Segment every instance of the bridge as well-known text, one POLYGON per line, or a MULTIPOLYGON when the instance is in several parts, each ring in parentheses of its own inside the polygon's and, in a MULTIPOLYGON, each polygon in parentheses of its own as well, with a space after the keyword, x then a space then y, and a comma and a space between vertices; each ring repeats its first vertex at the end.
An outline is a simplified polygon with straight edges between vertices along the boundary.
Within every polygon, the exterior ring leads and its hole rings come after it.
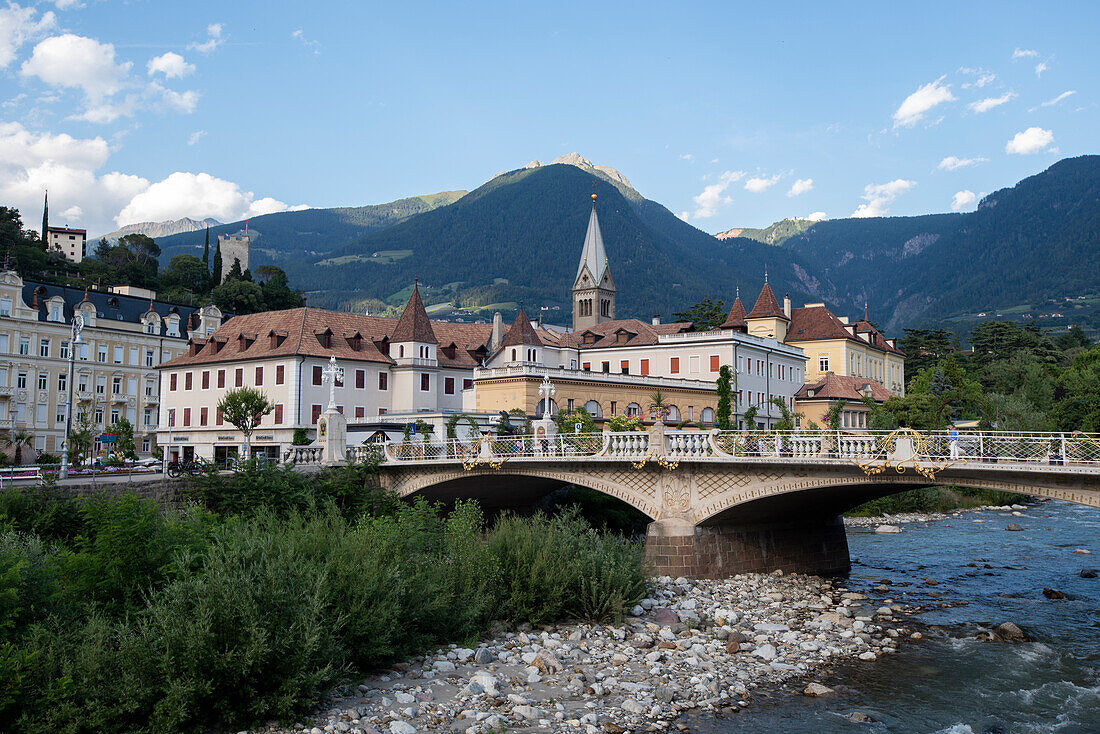
MULTIPOLYGON (((658 423, 647 432, 560 434, 541 439, 527 435, 432 442, 391 442, 382 445, 381 482, 402 497, 417 495, 441 500, 476 499, 488 510, 528 507, 549 490, 569 483, 612 495, 649 516, 645 551, 655 574, 713 577, 773 569, 820 574, 846 573, 851 567, 841 513, 870 500, 909 489, 938 485, 999 490, 1072 502, 1100 508, 1100 434, 975 432, 961 433, 954 452, 946 432, 895 431, 859 433, 821 432, 672 431, 658 423)), ((289 460, 316 464, 316 448, 305 447, 289 460)), ((348 448, 348 459, 361 458, 368 447, 348 448)))

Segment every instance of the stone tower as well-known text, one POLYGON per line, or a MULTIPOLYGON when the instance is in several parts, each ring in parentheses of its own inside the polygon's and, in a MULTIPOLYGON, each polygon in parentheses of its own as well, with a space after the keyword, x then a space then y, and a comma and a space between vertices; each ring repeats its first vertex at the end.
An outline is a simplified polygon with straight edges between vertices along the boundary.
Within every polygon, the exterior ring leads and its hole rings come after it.
POLYGON ((592 193, 592 209, 575 283, 572 288, 573 328, 576 333, 598 324, 615 319, 615 298, 616 290, 611 275, 607 256, 602 239, 595 207, 597 195, 592 193))
POLYGON ((218 235, 218 243, 221 249, 222 257, 222 271, 219 275, 219 282, 224 282, 226 276, 232 268, 235 259, 239 260, 242 273, 249 268, 249 256, 251 235, 246 232, 240 232, 232 235, 218 235))

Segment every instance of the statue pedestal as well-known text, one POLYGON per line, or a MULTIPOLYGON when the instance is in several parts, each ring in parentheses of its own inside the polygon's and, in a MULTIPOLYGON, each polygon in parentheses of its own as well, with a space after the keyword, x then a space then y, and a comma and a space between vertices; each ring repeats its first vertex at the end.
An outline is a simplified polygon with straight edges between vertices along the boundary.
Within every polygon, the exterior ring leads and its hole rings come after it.
POLYGON ((330 408, 323 413, 318 422, 318 442, 323 446, 321 463, 326 466, 341 466, 347 463, 346 455, 347 445, 347 421, 343 414, 334 408, 330 408))
POLYGON ((541 455, 552 455, 555 451, 555 443, 553 438, 558 432, 557 426, 555 422, 547 416, 533 422, 534 441, 533 446, 535 453, 541 455))

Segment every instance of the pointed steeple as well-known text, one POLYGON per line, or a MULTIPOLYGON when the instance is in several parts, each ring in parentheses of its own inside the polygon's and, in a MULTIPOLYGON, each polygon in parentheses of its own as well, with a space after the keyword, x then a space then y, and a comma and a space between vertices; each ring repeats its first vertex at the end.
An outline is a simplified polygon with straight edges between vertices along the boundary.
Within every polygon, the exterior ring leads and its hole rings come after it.
POLYGON ((414 286, 414 290, 408 301, 391 337, 391 342, 417 342, 429 344, 439 344, 419 293, 418 286, 414 286))
POLYGON ((542 343, 521 305, 515 320, 509 329, 502 342, 502 346, 537 346, 542 343))
POLYGON ((586 267, 594 284, 600 283, 608 266, 608 261, 598 221, 595 205, 597 194, 592 194, 593 203, 577 274, 578 282, 586 267))
POLYGON ((737 330, 743 332, 747 331, 746 313, 742 302, 739 296, 739 287, 738 292, 732 307, 725 322, 719 327, 722 329, 728 329, 737 330))
POLYGON ((615 297, 616 289, 610 272, 609 263, 602 237, 595 207, 598 194, 592 193, 592 207, 577 274, 572 290, 573 302, 573 328, 578 331, 615 318, 615 297))
POLYGON ((790 321, 777 301, 777 300, 769 284, 766 281, 752 310, 746 317, 747 319, 758 318, 778 318, 790 321))

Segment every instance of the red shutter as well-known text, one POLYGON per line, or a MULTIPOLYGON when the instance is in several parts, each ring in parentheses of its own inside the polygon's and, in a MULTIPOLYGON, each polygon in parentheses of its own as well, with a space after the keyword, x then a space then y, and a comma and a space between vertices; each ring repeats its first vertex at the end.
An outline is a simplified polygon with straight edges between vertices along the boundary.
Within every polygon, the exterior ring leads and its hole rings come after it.
POLYGON ((177 388, 177 374, 173 373, 174 374, 170 374, 170 391, 175 391, 177 388))
POLYGON ((365 386, 365 370, 356 370, 355 381, 355 387, 358 389, 363 389, 365 386))
POLYGON ((312 424, 317 424, 322 411, 322 406, 318 404, 311 405, 312 419, 312 424))
POLYGON ((718 372, 720 367, 719 362, 719 355, 710 355, 710 372, 718 372))
POLYGON ((388 389, 388 373, 384 372, 379 372, 379 390, 383 391, 388 389))
POLYGON ((191 408, 184 408, 183 419, 183 424, 185 427, 190 426, 191 408))
POLYGON ((455 379, 452 377, 445 377, 445 394, 450 395, 455 395, 455 379))
POLYGON ((322 366, 318 365, 314 365, 312 369, 312 379, 313 385, 322 385, 322 366))
POLYGON ((209 389, 210 377, 209 371, 202 371, 201 381, 202 389, 204 390, 209 389))
POLYGON ((641 375, 649 375, 649 359, 641 359, 640 372, 641 375))
POLYGON ((355 409, 355 418, 359 419, 365 417, 365 408, 362 406, 357 406, 355 409))
POLYGON ((216 411, 215 423, 219 426, 223 425, 224 421, 222 410, 219 407, 216 411))
POLYGON ((276 365, 276 384, 280 385, 284 383, 284 376, 285 370, 283 365, 276 365))
POLYGON ((239 368, 235 370, 235 386, 240 388, 243 384, 243 368, 239 368))
POLYGON ((679 374, 679 357, 672 357, 670 360, 670 374, 679 374))
POLYGON ((225 388, 225 370, 219 368, 217 375, 217 388, 225 388))
POLYGON ((276 404, 274 408, 274 423, 277 425, 281 425, 283 421, 283 404, 276 404))
POLYGON ((255 369, 255 386, 262 386, 263 382, 263 367, 258 365, 255 369))
POLYGON ((190 391, 192 388, 193 379, 193 375, 190 371, 185 374, 185 390, 190 391))
POLYGON ((208 423, 208 407, 200 407, 200 426, 206 426, 208 423))

